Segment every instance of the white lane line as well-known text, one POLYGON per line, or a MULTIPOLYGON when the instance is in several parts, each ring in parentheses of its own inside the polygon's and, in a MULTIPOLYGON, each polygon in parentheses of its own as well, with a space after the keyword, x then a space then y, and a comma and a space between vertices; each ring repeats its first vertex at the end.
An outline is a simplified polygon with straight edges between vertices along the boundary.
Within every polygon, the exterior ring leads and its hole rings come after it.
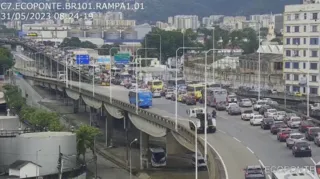
POLYGON ((310 157, 310 159, 314 164, 315 166, 316 164, 316 163, 313 158, 310 157))
POLYGON ((226 132, 218 129, 219 132, 226 134, 226 132))
POLYGON ((265 168, 265 166, 261 160, 260 159, 258 160, 261 165, 261 166, 265 168))
POLYGON ((254 153, 249 147, 246 147, 253 155, 254 153))
POLYGON ((241 143, 241 141, 235 137, 232 138, 241 143))
MULTIPOLYGON (((226 179, 229 179, 228 174, 227 168, 221 156, 215 148, 208 142, 207 143, 212 150, 217 154, 223 166, 225 173, 225 175, 226 179)), ((203 140, 204 142, 204 138, 203 137, 199 137, 203 140)))

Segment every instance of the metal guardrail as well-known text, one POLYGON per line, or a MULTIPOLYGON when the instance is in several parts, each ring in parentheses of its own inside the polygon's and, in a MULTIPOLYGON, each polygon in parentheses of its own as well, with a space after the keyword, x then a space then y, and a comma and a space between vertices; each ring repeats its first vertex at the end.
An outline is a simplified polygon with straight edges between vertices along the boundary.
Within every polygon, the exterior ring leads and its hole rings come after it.
MULTIPOLYGON (((175 122, 170 119, 140 108, 138 110, 138 115, 148 121, 169 129, 175 131, 175 122)), ((214 179, 226 179, 226 174, 222 162, 219 158, 217 154, 211 151, 213 156, 214 161, 208 162, 208 169, 213 168, 216 170, 211 172, 215 173, 214 179)), ((111 105, 112 105, 118 108, 132 113, 136 113, 136 106, 112 98, 111 105)), ((194 140, 195 136, 193 131, 179 124, 178 127, 178 133, 190 143, 194 144, 194 140)), ((61 87, 65 87, 65 83, 63 82, 52 79, 45 79, 39 78, 32 76, 26 78, 29 78, 36 81, 44 83, 49 83, 61 87)), ((94 98, 104 102, 110 104, 110 99, 108 96, 104 96, 100 94, 96 93, 94 98)), ((81 94, 93 98, 92 91, 84 90, 86 89, 81 89, 81 94)), ((202 140, 198 139, 198 146, 200 151, 204 152, 204 145, 202 140)), ((79 92, 79 88, 77 86, 73 86, 71 90, 76 91, 74 92, 79 92)))

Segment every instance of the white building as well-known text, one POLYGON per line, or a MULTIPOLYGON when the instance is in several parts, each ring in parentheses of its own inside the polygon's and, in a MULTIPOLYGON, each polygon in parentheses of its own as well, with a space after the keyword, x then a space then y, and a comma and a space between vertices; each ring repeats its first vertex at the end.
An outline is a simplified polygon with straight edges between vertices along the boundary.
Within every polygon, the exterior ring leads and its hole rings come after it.
POLYGON ((174 16, 174 26, 178 29, 197 29, 199 26, 199 21, 198 16, 194 15, 176 15, 178 16, 174 16))
POLYGON ((39 176, 39 170, 41 166, 37 164, 30 161, 18 160, 17 160, 9 166, 9 176, 13 176, 21 178, 28 178, 35 177, 39 176))
POLYGON ((320 21, 320 4, 316 3, 304 3, 306 4, 289 5, 285 6, 284 19, 284 27, 283 31, 284 41, 284 54, 283 58, 284 64, 284 77, 287 91, 295 91, 303 93, 307 93, 310 91, 310 94, 314 94, 319 95, 320 93, 319 88, 320 84, 319 67, 319 37, 320 27, 319 29, 320 21), (308 87, 307 80, 309 77, 309 82, 310 90, 306 88, 308 87))

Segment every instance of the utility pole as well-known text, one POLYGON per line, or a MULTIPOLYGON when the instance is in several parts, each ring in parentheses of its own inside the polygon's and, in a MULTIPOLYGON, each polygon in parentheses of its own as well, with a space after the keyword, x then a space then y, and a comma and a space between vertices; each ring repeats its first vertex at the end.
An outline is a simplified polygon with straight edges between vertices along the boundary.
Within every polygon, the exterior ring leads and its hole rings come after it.
POLYGON ((95 179, 98 179, 98 174, 97 161, 96 146, 96 135, 94 138, 94 153, 95 167, 95 179))
POLYGON ((63 163, 62 156, 63 156, 61 152, 61 148, 59 144, 59 151, 58 166, 57 166, 59 173, 59 179, 62 179, 62 175, 63 163))

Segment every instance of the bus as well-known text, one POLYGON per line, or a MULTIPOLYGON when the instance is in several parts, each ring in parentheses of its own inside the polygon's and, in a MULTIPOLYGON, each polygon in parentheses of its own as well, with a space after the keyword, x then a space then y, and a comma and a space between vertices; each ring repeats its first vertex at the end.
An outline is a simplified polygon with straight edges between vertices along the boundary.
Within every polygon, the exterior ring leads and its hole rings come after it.
MULTIPOLYGON (((206 96, 208 106, 215 107, 217 103, 223 102, 227 103, 228 101, 228 95, 227 90, 219 87, 217 88, 207 88, 207 98, 206 96)), ((204 89, 202 92, 202 93, 205 98, 204 91, 204 89)))
POLYGON ((194 94, 196 98, 196 100, 199 100, 202 96, 201 90, 202 91, 204 89, 205 85, 201 84, 190 84, 192 85, 187 85, 187 92, 190 93, 194 93, 194 94))
POLYGON ((138 106, 142 108, 148 108, 152 106, 152 101, 153 95, 151 91, 142 89, 138 89, 138 91, 134 90, 129 91, 129 95, 128 93, 129 99, 129 103, 135 105, 136 105, 136 100, 138 97, 138 106))
POLYGON ((154 91, 155 90, 162 90, 164 85, 163 82, 164 81, 158 80, 151 80, 153 81, 148 81, 148 85, 150 90, 154 91))
POLYGON ((306 168, 300 168, 296 167, 298 168, 289 168, 279 169, 275 171, 272 172, 271 179, 287 179, 291 178, 300 179, 318 179, 318 177, 314 175, 311 171, 306 168))
POLYGON ((112 66, 111 71, 112 76, 116 76, 116 75, 121 73, 121 69, 119 68, 113 67, 112 66))
POLYGON ((152 167, 161 167, 166 166, 166 159, 167 155, 165 150, 162 148, 150 148, 151 158, 151 163, 152 167))
POLYGON ((180 78, 176 79, 174 79, 168 80, 167 85, 168 83, 168 87, 174 86, 175 88, 176 84, 176 80, 177 82, 178 87, 180 85, 185 85, 185 83, 186 83, 184 79, 180 78))

